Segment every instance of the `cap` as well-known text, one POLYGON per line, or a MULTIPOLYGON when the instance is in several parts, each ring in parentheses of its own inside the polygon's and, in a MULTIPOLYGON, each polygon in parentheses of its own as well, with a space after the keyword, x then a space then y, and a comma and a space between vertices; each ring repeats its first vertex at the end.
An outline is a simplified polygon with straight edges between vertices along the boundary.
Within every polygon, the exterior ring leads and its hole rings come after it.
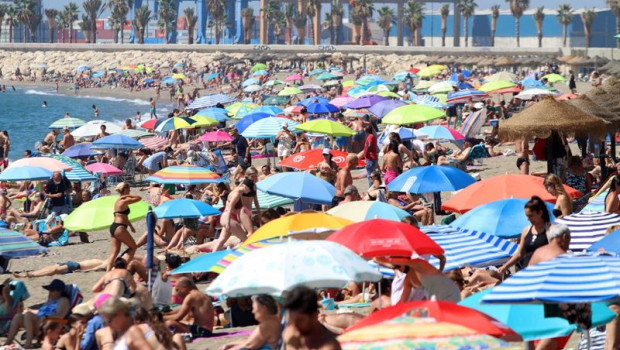
POLYGON ((76 315, 83 316, 88 316, 92 314, 94 310, 86 303, 81 303, 74 307, 71 312, 76 315))
POLYGON ((331 154, 331 149, 329 148, 324 148, 322 152, 323 155, 326 155, 331 154))
POLYGON ((287 121, 283 121, 281 125, 282 128, 286 128, 284 127, 288 128, 288 123, 287 121))
POLYGON ((43 288, 49 291, 64 291, 66 287, 66 285, 62 280, 58 279, 53 279, 50 284, 46 285, 43 286, 43 288))

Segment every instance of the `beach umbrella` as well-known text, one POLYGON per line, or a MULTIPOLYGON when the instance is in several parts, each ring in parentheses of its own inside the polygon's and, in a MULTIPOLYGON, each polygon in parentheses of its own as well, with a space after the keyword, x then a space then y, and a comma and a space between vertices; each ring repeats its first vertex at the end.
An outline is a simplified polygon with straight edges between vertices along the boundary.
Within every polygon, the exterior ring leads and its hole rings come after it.
POLYGON ((565 81, 565 78, 562 76, 558 74, 554 73, 550 73, 543 76, 543 78, 547 80, 548 82, 553 83, 561 82, 565 81))
MULTIPOLYGON (((400 349, 448 349, 452 350, 463 349, 473 350, 515 348, 515 346, 474 329, 473 325, 466 326, 462 325, 464 318, 455 323, 437 320, 432 317, 413 317, 407 314, 369 326, 345 332, 337 338, 343 350, 400 349)), ((421 309, 410 314, 423 316, 429 311, 421 309)))
POLYGON ((300 94, 304 93, 303 92, 303 91, 295 87, 287 87, 279 91, 277 95, 280 96, 290 96, 300 94))
POLYGON ((511 81, 507 81, 497 80, 486 83, 479 88, 480 91, 488 93, 495 91, 509 88, 516 87, 517 85, 511 81))
POLYGON ((387 124, 393 124, 400 125, 413 124, 423 122, 427 122, 435 119, 444 117, 445 113, 444 111, 434 108, 416 104, 398 107, 394 109, 382 118, 382 123, 387 124))
MULTIPOLYGON (((63 220, 64 228, 73 231, 90 232, 108 229, 114 220, 114 204, 119 197, 118 195, 101 197, 84 203, 77 208, 63 220)), ((130 213, 128 216, 130 223, 145 218, 150 204, 140 201, 129 205, 130 213)))
MULTIPOLYGON (((292 199, 279 196, 275 195, 271 195, 259 190, 257 192, 257 196, 259 203, 259 209, 266 209, 286 206, 295 203, 292 199)), ((213 204, 213 207, 218 209, 222 208, 224 203, 221 200, 217 203, 213 204)), ((253 209, 257 209, 254 203, 252 205, 253 209)))
POLYGON ((98 78, 104 75, 105 73, 105 71, 101 70, 99 71, 98 71, 92 74, 93 79, 94 78, 98 78))
POLYGON ((142 129, 152 130, 155 128, 156 124, 162 120, 164 119, 149 119, 139 124, 139 127, 144 128, 142 129))
POLYGON ((221 212, 210 205, 201 201, 183 198, 178 198, 162 203, 153 210, 159 219, 193 218, 205 217, 206 216, 221 215, 221 212))
POLYGON ((263 101, 263 105, 283 105, 287 103, 289 99, 289 97, 285 96, 269 96, 263 101))
MULTIPOLYGON (((479 231, 465 230, 455 229, 454 227, 442 225, 432 225, 419 228, 443 249, 446 260, 444 271, 448 271, 461 268, 465 266, 484 267, 502 264, 514 255, 518 247, 515 243, 497 236, 479 231)), ((438 269, 441 264, 437 258, 431 257, 428 262, 438 269)))
POLYGON ((463 140, 465 137, 457 131, 451 128, 440 125, 433 125, 429 126, 425 126, 417 130, 427 135, 429 139, 444 140, 456 141, 457 140, 463 140))
MULTIPOLYGON (((546 191, 543 183, 545 178, 530 175, 512 174, 505 174, 492 177, 475 183, 460 191, 442 205, 442 209, 453 212, 464 213, 483 204, 504 199, 515 198, 529 199, 533 196, 537 196, 548 202, 555 202, 556 198, 546 191)), ((565 185, 563 186, 571 198, 576 198, 580 197, 580 192, 565 185)))
POLYGON ((121 131, 115 134, 120 135, 121 135, 136 139, 153 136, 155 135, 152 133, 147 132, 143 130, 133 129, 126 129, 121 131))
POLYGON ((211 73, 205 77, 204 80, 206 82, 208 82, 215 79, 219 76, 219 73, 211 73))
POLYGON ((369 85, 371 83, 377 81, 383 81, 383 79, 381 76, 375 75, 364 75, 355 81, 355 84, 363 86, 369 85))
MULTIPOLYGON (((531 225, 525 215, 524 208, 529 199, 513 198, 509 198, 487 203, 474 208, 456 219, 449 225, 461 229, 466 229, 472 231, 479 231, 489 233, 502 238, 514 238, 519 236, 523 228, 531 225), (506 225, 509 221, 510 225, 506 225)), ((554 207, 552 203, 545 203, 553 221, 554 217, 552 212, 554 207)))
POLYGON ((162 147, 168 144, 169 142, 170 141, 166 138, 161 136, 155 136, 153 137, 140 139, 139 142, 143 147, 154 150, 162 147))
POLYGON ((555 224, 564 224, 570 229, 571 237, 569 249, 573 251, 581 251, 588 248, 593 244, 605 237, 608 233, 608 229, 620 224, 620 214, 601 212, 599 213, 575 213, 555 220, 555 224))
POLYGON ((122 175, 123 171, 120 169, 110 164, 106 163, 96 162, 97 163, 92 163, 87 165, 85 168, 89 171, 93 173, 97 173, 102 174, 105 176, 122 175))
POLYGON ((109 135, 101 138, 92 143, 92 149, 137 149, 142 148, 142 144, 139 142, 129 137, 121 135, 109 135))
POLYGON ((34 166, 22 166, 16 167, 8 168, 0 173, 0 181, 19 181, 28 180, 33 181, 44 180, 48 180, 52 177, 53 173, 47 169, 42 167, 34 166))
POLYGON ((268 138, 275 137, 282 128, 283 123, 286 122, 290 131, 295 132, 296 128, 299 124, 297 122, 283 118, 271 117, 266 117, 268 118, 263 118, 256 121, 250 125, 244 130, 240 133, 245 137, 248 138, 268 138))
POLYGON ((216 130, 218 131, 208 132, 199 137, 198 140, 204 142, 229 142, 233 140, 229 133, 226 132, 222 130, 216 130))
POLYGON ((245 92, 246 92, 250 93, 262 90, 262 87, 258 85, 249 85, 242 90, 245 92))
POLYGON ((471 101, 479 101, 483 99, 488 97, 488 95, 481 91, 473 89, 466 89, 458 91, 454 92, 454 91, 448 93, 446 102, 452 104, 467 103, 471 101))
POLYGON ((181 73, 177 73, 172 75, 172 78, 178 80, 184 79, 187 77, 183 74, 181 73))
POLYGON ((47 249, 20 233, 4 228, 0 228, 0 257, 5 259, 18 258, 42 254, 47 252, 47 249))
POLYGON ((259 82, 261 81, 257 78, 250 78, 242 82, 241 86, 244 87, 250 86, 253 85, 261 83, 259 82))
POLYGON ((443 70, 431 67, 427 67, 422 69, 417 73, 416 73, 418 77, 426 78, 441 74, 443 70))
POLYGON ((347 219, 353 222, 360 222, 373 219, 378 218, 400 222, 402 218, 410 215, 409 213, 401 209, 387 203, 378 201, 353 201, 351 202, 343 203, 327 211, 328 214, 347 219))
POLYGON ((76 144, 70 147, 63 152, 62 155, 73 158, 76 157, 87 157, 93 154, 91 150, 91 145, 89 144, 82 143, 80 144, 76 144))
MULTIPOLYGON (((306 85, 299 86, 299 89, 305 92, 310 92, 322 89, 320 85, 308 84, 304 84, 306 85)), ((334 82, 336 81, 332 81, 330 82, 334 82)))
POLYGON ((215 119, 204 116, 198 116, 194 115, 194 116, 188 118, 192 121, 191 128, 199 128, 207 126, 211 126, 219 124, 219 121, 215 119))
POLYGON ((74 159, 62 155, 54 154, 49 154, 42 157, 48 157, 56 160, 62 162, 66 166, 71 167, 71 171, 67 172, 64 174, 70 182, 76 182, 95 181, 97 178, 83 167, 81 163, 74 159))
POLYGON ((145 266, 147 270, 148 277, 147 282, 147 289, 152 293, 152 288, 155 282, 152 280, 154 248, 154 237, 156 226, 156 220, 155 216, 151 207, 149 205, 148 211, 146 215, 146 224, 147 228, 146 241, 146 249, 147 253, 146 258, 146 262, 145 266))
POLYGON ((299 81, 303 80, 303 77, 301 75, 297 74, 292 74, 288 76, 284 79, 284 80, 288 82, 299 81))
MULTIPOLYGON (((616 229, 614 231, 608 234, 587 248, 587 251, 593 252, 597 252, 601 253, 606 252, 612 253, 620 256, 620 230, 616 229)), ((572 237, 572 231, 571 234, 572 237)))
POLYGON ((342 76, 338 76, 334 74, 327 72, 326 72, 319 75, 315 78, 316 80, 323 81, 335 79, 342 79, 342 76))
POLYGON ((420 80, 413 88, 414 91, 419 90, 426 90, 432 86, 437 83, 439 83, 439 81, 431 80, 420 80))
MULTIPOLYGON (((313 149, 293 154, 285 158, 277 164, 287 167, 299 170, 314 170, 318 164, 324 161, 323 153, 323 149, 313 149)), ((333 149, 329 151, 332 156, 332 160, 339 168, 345 167, 348 154, 349 153, 333 149)), ((358 160, 358 167, 362 167, 366 165, 362 160, 358 160)))
POLYGON ((402 303, 390 306, 377 311, 357 322, 346 330, 347 332, 372 326, 395 318, 400 316, 418 314, 422 317, 429 317, 440 322, 446 322, 460 325, 468 327, 482 334, 485 334, 504 339, 509 338, 514 341, 521 340, 521 336, 504 324, 484 313, 472 308, 445 301, 425 300, 427 301, 417 301, 402 303))
POLYGON ((389 183, 387 187, 389 191, 411 193, 424 193, 448 191, 457 191, 477 182, 476 179, 465 172, 455 167, 440 165, 431 165, 429 166, 422 166, 413 168, 401 174, 389 183))
POLYGON ((444 81, 436 83, 428 88, 428 92, 432 94, 442 93, 446 93, 450 92, 454 90, 454 86, 452 82, 448 81, 444 81))
POLYGON ((210 107, 214 107, 219 104, 225 105, 230 103, 237 102, 236 98, 231 97, 227 95, 218 93, 214 93, 212 94, 208 94, 200 97, 192 102, 192 103, 185 108, 189 110, 194 109, 201 109, 210 107))
POLYGON ((254 77, 263 76, 267 76, 270 74, 265 70, 258 70, 252 73, 253 78, 254 77))
POLYGON ((192 128, 192 124, 196 121, 187 117, 171 117, 173 118, 160 119, 155 125, 155 131, 160 132, 166 132, 179 129, 186 128, 192 128))
POLYGON ((353 97, 357 97, 361 94, 365 93, 365 89, 364 87, 356 86, 351 88, 347 91, 345 91, 347 96, 353 97))
POLYGON ((145 83, 154 83, 154 79, 150 78, 146 78, 145 80, 144 78, 142 82, 145 83))
POLYGON ((514 97, 524 100, 529 100, 537 96, 558 96, 561 94, 559 91, 555 90, 540 88, 532 88, 524 90, 523 90, 518 94, 514 97))
POLYGON ((279 114, 283 114, 284 113, 283 109, 280 108, 275 106, 260 106, 252 110, 252 113, 266 113, 274 116, 279 114))
POLYGON ((174 84, 178 81, 177 80, 169 76, 167 77, 162 78, 162 83, 167 84, 174 84))
POLYGON ((331 204, 335 193, 335 187, 329 183, 313 175, 303 172, 286 172, 272 175, 257 183, 258 189, 267 193, 297 200, 302 200, 306 202, 324 204, 331 204))
MULTIPOLYGON (((479 311, 490 316, 508 326, 520 335, 524 341, 531 341, 540 339, 558 337, 570 335, 577 328, 576 324, 571 324, 567 319, 560 317, 551 317, 546 315, 544 305, 540 304, 486 304, 481 302, 484 297, 493 291, 495 287, 477 293, 460 301, 458 305, 463 305, 479 311)), ((592 303, 592 323, 593 327, 604 325, 614 318, 615 314, 603 303, 592 303)))
POLYGON ((71 134, 76 138, 80 138, 93 137, 97 135, 101 132, 101 125, 106 125, 106 132, 113 134, 121 131, 123 129, 118 125, 109 121, 99 120, 92 120, 72 131, 71 134))
POLYGON ((247 102, 237 102, 226 107, 226 111, 227 110, 229 115, 233 117, 233 118, 240 119, 244 116, 250 113, 255 109, 259 107, 258 105, 253 103, 247 102))
POLYGON ((416 104, 433 108, 443 109, 444 108, 448 108, 448 105, 444 103, 440 100, 438 96, 428 95, 417 95, 413 97, 412 102, 416 104))
POLYGON ((264 63, 257 63, 251 68, 251 72, 257 72, 255 71, 265 70, 267 69, 267 65, 264 63))
POLYGON ((378 257, 395 257, 410 258, 426 254, 435 255, 444 253, 443 249, 423 232, 413 226, 400 222, 378 218, 355 223, 347 226, 335 232, 328 237, 327 240, 338 243, 345 246, 361 256, 368 259, 378 257))
POLYGON ((394 80, 399 81, 404 81, 408 78, 410 77, 413 78, 417 77, 416 75, 412 73, 407 71, 402 71, 404 72, 399 72, 394 75, 393 78, 394 80))
POLYGON ((314 133, 324 134, 332 136, 343 136, 348 137, 357 134, 351 129, 347 126, 338 122, 332 121, 328 119, 316 119, 311 121, 306 122, 297 126, 296 129, 314 133))
POLYGON ((506 71, 502 71, 491 75, 484 78, 484 80, 488 82, 497 81, 513 81, 516 79, 516 75, 512 73, 506 71))
POLYGON ((81 65, 77 67, 76 70, 77 73, 81 73, 83 72, 92 69, 87 65, 81 65))
POLYGON ((47 157, 30 157, 28 158, 23 158, 16 161, 11 162, 7 169, 22 167, 26 166, 35 167, 41 167, 53 172, 71 171, 73 169, 71 167, 56 159, 47 157))
POLYGON ((307 106, 307 112, 310 114, 324 114, 335 113, 340 111, 339 107, 332 105, 328 103, 313 103, 307 106))
POLYGON ((616 300, 620 294, 620 257, 588 253, 564 254, 550 260, 545 261, 526 267, 502 282, 482 299, 482 303, 583 303, 600 302, 616 300))
POLYGON ((365 115, 370 115, 370 112, 366 109, 348 109, 342 114, 346 117, 353 118, 359 118, 367 116, 365 115))
POLYGON ((371 107, 379 102, 387 100, 387 98, 374 94, 370 94, 368 95, 362 96, 347 104, 344 107, 348 109, 358 109, 367 108, 371 107))
POLYGON ((349 103, 355 100, 355 98, 347 96, 339 96, 329 101, 329 103, 340 108, 349 103))
POLYGON ((320 73, 328 72, 328 70, 320 68, 316 68, 309 72, 310 77, 311 76, 316 75, 322 74, 320 73))
POLYGON ((329 104, 330 100, 326 98, 319 96, 312 96, 314 97, 309 97, 304 99, 300 101, 297 105, 301 105, 307 107, 312 104, 317 104, 315 103, 324 104, 329 104))
POLYGON ((459 130, 460 134, 464 136, 465 138, 470 137, 475 137, 480 131, 485 122, 487 117, 486 113, 486 109, 481 109, 483 110, 474 111, 463 121, 460 129, 459 130))
POLYGON ((322 288, 341 288, 351 281, 360 282, 368 281, 375 282, 381 280, 381 275, 362 259, 346 248, 335 243, 324 241, 294 241, 274 245, 249 252, 238 259, 227 268, 211 283, 206 292, 210 295, 218 295, 230 297, 236 297, 259 294, 279 295, 299 285, 303 285, 313 289, 322 288))
POLYGON ((290 237, 311 239, 324 238, 330 233, 353 223, 352 221, 320 212, 307 211, 298 213, 291 213, 277 219, 273 220, 262 226, 242 243, 246 245, 268 239, 290 237))
POLYGON ((192 259, 183 264, 170 272, 171 275, 178 274, 195 273, 199 273, 210 272, 210 269, 214 266, 225 257, 230 254, 233 250, 226 249, 203 254, 192 259))
POLYGON ((215 120, 219 122, 224 122, 230 119, 228 116, 228 111, 222 108, 217 108, 211 107, 213 108, 206 108, 201 110, 196 113, 193 117, 198 117, 202 116, 210 118, 215 120))
POLYGON ((417 129, 413 129, 401 127, 397 129, 387 129, 380 135, 379 140, 379 144, 384 145, 390 143, 389 134, 393 133, 397 133, 402 140, 410 140, 418 138, 425 138, 428 136, 417 129))
POLYGON ((368 108, 368 111, 379 118, 381 118, 396 108, 407 105, 407 103, 400 100, 385 100, 379 102, 368 108))
POLYGON ((227 181, 214 172, 202 167, 192 166, 170 166, 156 172, 144 180, 148 182, 153 182, 161 184, 184 184, 186 185, 212 183, 227 182, 227 181))
POLYGON ((528 88, 543 87, 546 85, 540 80, 536 79, 536 77, 532 76, 521 80, 521 82, 520 82, 523 87, 528 88))
POLYGON ((266 118, 272 117, 272 115, 268 113, 262 112, 255 112, 248 114, 243 117, 235 124, 235 128, 241 133, 247 129, 250 125, 259 120, 266 118))
POLYGON ((52 129, 77 128, 84 125, 85 121, 81 119, 72 117, 66 117, 57 120, 50 125, 49 128, 52 129))
POLYGON ((284 85, 285 83, 283 81, 275 79, 276 80, 270 80, 264 83, 263 86, 266 86, 270 87, 280 85, 284 85))

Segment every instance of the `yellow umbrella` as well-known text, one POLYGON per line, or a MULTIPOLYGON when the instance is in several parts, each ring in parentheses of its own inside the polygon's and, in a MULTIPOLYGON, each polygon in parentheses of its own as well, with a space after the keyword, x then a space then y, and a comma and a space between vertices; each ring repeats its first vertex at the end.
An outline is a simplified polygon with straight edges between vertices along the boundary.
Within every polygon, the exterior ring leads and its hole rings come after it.
POLYGON ((192 127, 196 127, 209 126, 218 124, 218 121, 212 118, 211 118, 204 116, 203 116, 196 115, 189 118, 192 119, 196 121, 195 123, 191 124, 192 127))
POLYGON ((296 238, 324 238, 327 234, 353 223, 352 221, 342 218, 333 216, 323 213, 311 211, 305 211, 300 213, 291 213, 280 218, 272 221, 262 226, 249 237, 242 245, 246 245, 272 238, 292 236, 296 238))
POLYGON ((378 92, 377 95, 384 97, 396 98, 400 98, 402 97, 395 93, 390 91, 380 91, 382 92, 378 92))
POLYGON ((173 79, 185 79, 186 77, 185 75, 181 73, 177 73, 172 76, 173 79))
POLYGON ((294 87, 287 87, 280 91, 277 95, 280 96, 290 96, 294 95, 301 94, 304 92, 298 88, 294 87))
POLYGON ((443 70, 441 69, 434 68, 430 67, 426 67, 418 72, 417 75, 420 77, 430 77, 436 75, 441 74, 443 70))
POLYGON ((342 84, 343 87, 347 87, 351 86, 351 87, 355 86, 355 82, 352 80, 346 80, 348 81, 343 81, 342 84))
POLYGON ((431 65, 427 67, 433 69, 438 70, 442 70, 442 71, 446 69, 447 67, 448 66, 437 64, 433 64, 435 65, 431 65))
POLYGON ((439 82, 437 81, 422 80, 418 82, 418 84, 414 86, 413 90, 424 90, 429 88, 439 82))

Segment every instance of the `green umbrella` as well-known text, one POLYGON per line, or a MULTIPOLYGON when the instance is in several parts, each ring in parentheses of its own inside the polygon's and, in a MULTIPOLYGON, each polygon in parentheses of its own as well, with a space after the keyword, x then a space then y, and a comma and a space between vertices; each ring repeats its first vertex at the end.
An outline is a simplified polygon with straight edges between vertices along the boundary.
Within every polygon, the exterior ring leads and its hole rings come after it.
POLYGON ((565 79, 564 77, 560 75, 555 73, 551 73, 543 76, 544 79, 547 79, 548 82, 553 83, 564 81, 565 81, 565 79))
POLYGON ((396 108, 382 118, 382 123, 387 124, 391 124, 404 125, 425 122, 445 116, 445 112, 435 108, 414 104, 398 107, 396 108))
POLYGON ((313 133, 317 133, 329 135, 334 136, 352 136, 356 134, 352 129, 340 123, 336 122, 326 119, 317 119, 299 125, 295 128, 298 130, 302 130, 307 131, 313 133))
POLYGON ((289 97, 287 96, 268 96, 263 102, 264 105, 283 105, 287 103, 289 99, 289 97))
POLYGON ((283 85, 284 83, 283 81, 279 80, 275 79, 277 80, 270 80, 265 83, 264 86, 270 86, 283 85))
MULTIPOLYGON (((119 196, 105 196, 83 204, 73 211, 64 221, 64 227, 72 231, 89 232, 107 229, 114 222, 114 205, 119 196)), ((130 211, 129 218, 130 222, 145 218, 149 207, 148 202, 140 201, 129 206, 130 211)))
POLYGON ((488 92, 514 87, 518 85, 510 81, 505 81, 499 80, 497 81, 492 81, 485 84, 481 86, 479 90, 484 92, 488 92))
POLYGON ((619 39, 620 39, 620 34, 618 34, 614 36, 614 38, 619 39))
POLYGON ((290 96, 300 94, 304 93, 303 92, 303 91, 295 87, 288 87, 286 88, 285 88, 279 92, 278 91, 278 96, 290 96))
POLYGON ((437 75, 442 73, 442 70, 437 68, 438 67, 426 67, 422 69, 416 74, 416 75, 420 77, 429 77, 437 75))
POLYGON ((267 69, 267 65, 263 63, 257 63, 252 67, 251 71, 254 72, 261 70, 265 70, 267 69))
POLYGON ((335 75, 331 73, 325 72, 327 73, 323 73, 316 77, 316 80, 322 80, 320 81, 327 80, 337 79, 341 77, 335 75))

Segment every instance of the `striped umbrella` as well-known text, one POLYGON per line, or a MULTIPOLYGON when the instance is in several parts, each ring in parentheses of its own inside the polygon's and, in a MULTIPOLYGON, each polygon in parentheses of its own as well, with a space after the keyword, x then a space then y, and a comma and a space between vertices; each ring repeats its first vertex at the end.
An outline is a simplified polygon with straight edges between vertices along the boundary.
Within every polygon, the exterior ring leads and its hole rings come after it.
MULTIPOLYGON (((447 262, 445 267, 445 271, 456 269, 468 265, 479 267, 501 264, 511 257, 516 251, 519 246, 509 241, 493 235, 477 231, 459 230, 449 226, 437 225, 425 226, 420 229, 444 249, 447 262)), ((429 261, 434 267, 439 267, 439 260, 433 257, 429 261)))
POLYGON ((201 97, 197 99, 188 106, 187 105, 186 109, 201 109, 210 107, 214 107, 219 104, 225 105, 237 101, 236 99, 227 95, 218 93, 210 94, 201 97))
POLYGON ((615 225, 620 225, 620 215, 612 213, 576 213, 556 220, 555 223, 565 225, 569 228, 571 233, 570 250, 575 251, 580 251, 586 249, 606 235, 608 229, 615 225))
POLYGON ((129 137, 121 135, 111 135, 99 139, 92 143, 92 149, 138 149, 143 146, 137 141, 129 137))
POLYGON ((604 212, 605 206, 605 199, 607 195, 609 190, 608 189, 598 194, 592 198, 590 198, 589 203, 579 212, 582 213, 597 213, 604 212))
POLYGON ((598 254, 585 254, 563 254, 553 259, 529 266, 515 274, 497 286, 482 299, 482 303, 582 303, 599 302, 617 299, 620 294, 620 257, 598 254))
POLYGON ((81 126, 85 125, 85 121, 81 119, 72 117, 66 117, 57 120, 50 125, 49 128, 52 129, 62 129, 66 127, 67 128, 77 128, 81 126))
POLYGON ((192 128, 198 128, 207 126, 211 126, 219 124, 219 121, 215 119, 209 117, 203 116, 199 116, 195 115, 191 117, 188 118, 194 122, 191 125, 192 128))
POLYGON ((47 252, 47 249, 20 233, 3 228, 0 228, 0 257, 7 258, 17 258, 41 254, 47 252))
POLYGON ((272 115, 268 113, 255 113, 251 113, 246 115, 242 118, 235 124, 235 128, 241 133, 248 127, 255 122, 261 119, 272 117, 272 115))
POLYGON ((471 101, 479 101, 489 96, 484 92, 478 90, 472 89, 465 89, 459 91, 453 92, 449 92, 447 98, 447 102, 452 104, 467 103, 471 101))
POLYGON ((253 123, 249 126, 241 133, 244 137, 249 138, 268 138, 275 137, 282 128, 283 121, 288 123, 288 129, 294 132, 298 124, 297 122, 282 118, 271 117, 267 117, 259 120, 253 123))
POLYGON ((92 174, 83 167, 81 163, 72 158, 66 156, 55 154, 51 154, 47 155, 43 155, 43 157, 49 157, 57 160, 70 167, 71 167, 71 171, 65 173, 65 175, 70 181, 75 182, 95 181, 98 178, 92 174))
POLYGON ((45 168, 34 166, 24 166, 20 167, 12 167, 6 169, 0 173, 0 181, 18 181, 29 180, 33 181, 38 180, 48 180, 52 177, 53 173, 45 168))
POLYGON ((149 149, 157 149, 164 146, 168 144, 169 140, 167 138, 160 136, 155 136, 153 137, 140 139, 139 142, 145 147, 149 149))
POLYGON ((321 88, 321 86, 312 84, 305 84, 307 85, 300 86, 299 89, 305 92, 309 92, 322 89, 321 88))
POLYGON ((160 132, 166 132, 179 129, 186 128, 193 128, 192 124, 196 121, 188 117, 171 117, 173 118, 161 119, 155 124, 155 131, 160 132))
MULTIPOLYGON (((268 194, 262 191, 258 190, 257 192, 257 196, 259 203, 260 209, 277 208, 275 207, 290 205, 294 203, 292 199, 279 196, 275 195, 268 194)), ((223 208, 223 203, 220 201, 212 206, 218 209, 223 208)), ((253 209, 256 209, 254 203, 253 205, 253 209)))
POLYGON ((447 108, 448 106, 442 102, 438 96, 428 95, 429 94, 425 95, 416 95, 412 98, 412 102, 416 104, 434 108, 447 108))
POLYGON ((226 182, 226 180, 222 178, 214 172, 202 167, 184 166, 171 166, 158 171, 149 177, 144 181, 154 182, 162 184, 194 184, 213 183, 226 182))
POLYGON ((238 248, 231 251, 225 256, 219 260, 216 264, 210 267, 208 271, 218 273, 222 273, 226 268, 240 257, 245 254, 251 251, 262 248, 270 246, 276 244, 280 244, 288 241, 288 239, 284 240, 280 239, 269 239, 260 241, 241 246, 238 248))
POLYGON ((252 113, 264 113, 269 114, 274 116, 279 114, 283 114, 284 112, 285 111, 281 108, 274 106, 260 106, 252 110, 252 113))
POLYGON ((194 117, 199 116, 203 116, 214 119, 220 122, 229 120, 227 109, 221 108, 211 107, 213 108, 206 108, 199 111, 194 115, 194 117))
POLYGON ((136 139, 153 136, 154 135, 153 133, 149 133, 143 130, 133 129, 124 129, 126 130, 122 130, 116 134, 122 135, 136 139))
POLYGON ((244 116, 251 113, 253 109, 257 108, 258 106, 257 104, 246 102, 237 102, 226 107, 226 109, 231 117, 236 119, 240 119, 244 116))
POLYGON ((463 136, 468 137, 475 137, 479 133, 481 129, 484 124, 486 117, 486 108, 481 110, 472 112, 463 122, 459 131, 463 136))

